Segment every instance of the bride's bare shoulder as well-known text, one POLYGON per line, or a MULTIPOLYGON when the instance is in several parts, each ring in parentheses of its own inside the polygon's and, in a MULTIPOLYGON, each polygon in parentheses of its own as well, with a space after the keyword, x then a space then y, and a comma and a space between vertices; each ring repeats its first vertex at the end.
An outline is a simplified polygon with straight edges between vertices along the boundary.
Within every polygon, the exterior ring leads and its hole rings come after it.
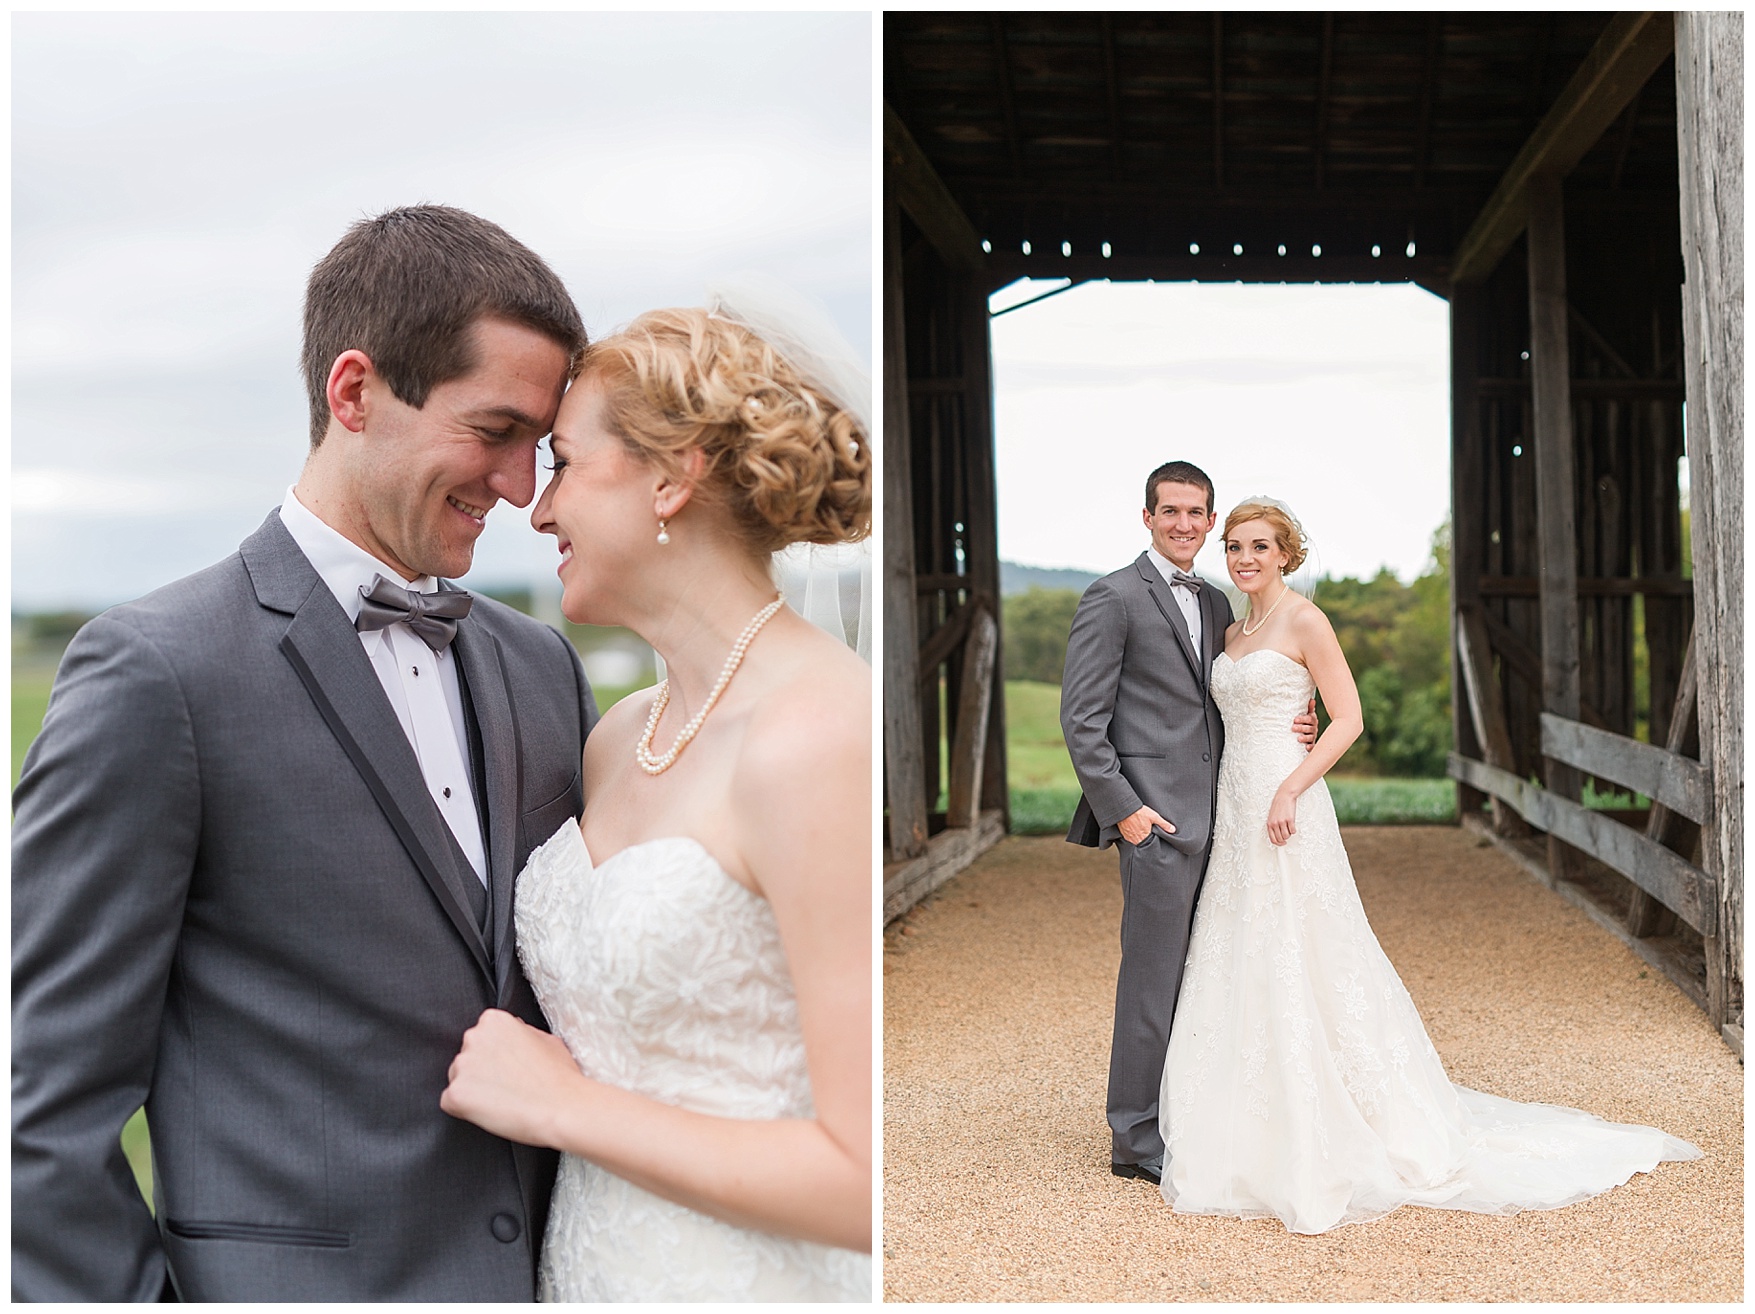
POLYGON ((869 765, 873 700, 873 669, 844 643, 802 621, 774 665, 764 693, 752 707, 738 774, 757 789, 783 785, 794 791, 808 787, 810 777, 817 768, 834 772, 851 763, 869 765))
POLYGON ((630 693, 602 712, 587 738, 584 753, 584 771, 588 790, 595 765, 620 758, 630 752, 643 727, 657 693, 657 685, 630 693))
POLYGON ((1318 604, 1300 594, 1292 598, 1293 606, 1287 621, 1296 642, 1305 654, 1339 646, 1331 621, 1318 604))

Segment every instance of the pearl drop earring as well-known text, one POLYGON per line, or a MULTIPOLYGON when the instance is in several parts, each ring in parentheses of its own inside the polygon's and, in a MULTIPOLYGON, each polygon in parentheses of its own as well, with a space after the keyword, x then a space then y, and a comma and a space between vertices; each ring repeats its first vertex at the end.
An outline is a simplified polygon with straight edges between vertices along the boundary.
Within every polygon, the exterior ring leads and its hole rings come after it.
POLYGON ((667 545, 671 540, 666 528, 667 522, 664 518, 659 518, 659 531, 657 535, 656 540, 659 545, 667 545))

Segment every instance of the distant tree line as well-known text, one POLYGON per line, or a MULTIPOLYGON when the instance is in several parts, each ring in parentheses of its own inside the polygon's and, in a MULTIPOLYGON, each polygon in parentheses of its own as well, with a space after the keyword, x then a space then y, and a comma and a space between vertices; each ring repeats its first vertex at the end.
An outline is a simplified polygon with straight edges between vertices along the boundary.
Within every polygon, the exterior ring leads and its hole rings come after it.
MULTIPOLYGON (((1371 579, 1322 578, 1314 596, 1332 623, 1359 687, 1365 732, 1339 764, 1342 770, 1394 776, 1437 777, 1444 775, 1445 756, 1451 749, 1449 601, 1449 524, 1435 532, 1431 559, 1420 577, 1405 585, 1386 567, 1371 579)), ((1005 677, 1059 684, 1063 677, 1066 643, 1080 594, 1073 590, 1034 587, 1003 599, 1005 677)))

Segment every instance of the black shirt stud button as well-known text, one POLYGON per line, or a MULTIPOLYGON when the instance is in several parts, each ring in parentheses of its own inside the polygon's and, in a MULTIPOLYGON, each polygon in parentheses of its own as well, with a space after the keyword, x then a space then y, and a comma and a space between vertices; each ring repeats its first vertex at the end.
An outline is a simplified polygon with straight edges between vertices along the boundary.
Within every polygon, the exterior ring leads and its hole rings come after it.
POLYGON ((520 1222, 507 1212, 494 1215, 490 1225, 492 1233, 497 1240, 507 1243, 517 1240, 521 1233, 520 1222))
POLYGON ((451 797, 452 792, 450 787, 443 787, 443 796, 448 799, 451 797))

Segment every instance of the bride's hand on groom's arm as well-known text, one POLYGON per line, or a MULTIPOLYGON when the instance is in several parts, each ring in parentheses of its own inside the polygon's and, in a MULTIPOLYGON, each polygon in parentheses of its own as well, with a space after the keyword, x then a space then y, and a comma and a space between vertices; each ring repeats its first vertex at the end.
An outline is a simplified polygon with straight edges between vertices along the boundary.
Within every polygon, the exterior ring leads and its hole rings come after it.
POLYGON ((590 1086, 562 1041, 499 1009, 487 1009, 463 1037, 461 1048, 447 1072, 449 1083, 440 1100, 441 1110, 504 1138, 526 1144, 554 1147, 559 1144, 564 1117, 590 1086))

